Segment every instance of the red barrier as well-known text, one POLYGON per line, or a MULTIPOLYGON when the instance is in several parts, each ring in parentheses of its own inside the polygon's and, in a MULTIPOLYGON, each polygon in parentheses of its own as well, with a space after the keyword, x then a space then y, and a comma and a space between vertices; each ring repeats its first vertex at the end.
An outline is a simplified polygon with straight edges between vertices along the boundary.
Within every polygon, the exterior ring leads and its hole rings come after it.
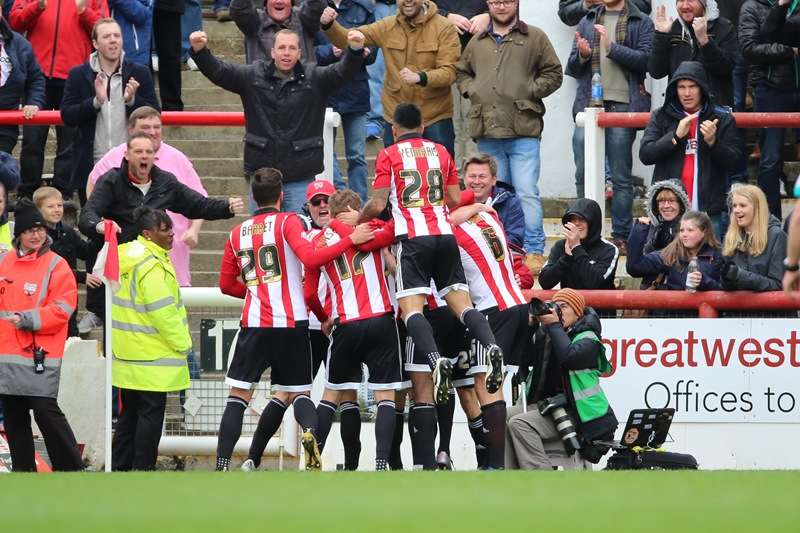
MULTIPOLYGON (((766 127, 787 128, 795 128, 800 126, 800 113, 733 113, 738 128, 762 128, 766 127)), ((601 112, 598 117, 598 125, 603 128, 616 127, 643 128, 647 126, 651 113, 616 113, 601 112)))
MULTIPOLYGON (((700 318, 717 318, 720 311, 791 310, 800 310, 800 298, 796 298, 779 291, 758 293, 739 291, 712 291, 691 293, 683 291, 600 290, 581 291, 588 305, 602 309, 638 309, 661 310, 698 310, 700 318)), ((535 297, 546 301, 554 296, 556 290, 527 290, 523 292, 527 300, 535 297)))
MULTIPOLYGON (((175 112, 166 111, 161 113, 162 125, 169 126, 243 126, 245 122, 243 112, 175 112)), ((63 125, 59 111, 40 111, 33 119, 25 119, 21 111, 0 111, 0 125, 12 125, 16 124, 31 125, 63 125)))

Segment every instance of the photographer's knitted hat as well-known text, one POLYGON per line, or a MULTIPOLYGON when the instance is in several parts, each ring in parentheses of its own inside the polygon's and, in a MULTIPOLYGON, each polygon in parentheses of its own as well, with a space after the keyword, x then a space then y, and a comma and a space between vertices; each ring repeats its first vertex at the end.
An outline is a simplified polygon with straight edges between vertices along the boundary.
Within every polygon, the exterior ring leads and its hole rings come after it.
POLYGON ((572 308, 579 317, 583 315, 586 306, 584 297, 576 290, 569 288, 559 290, 553 297, 551 301, 558 302, 565 302, 572 308))

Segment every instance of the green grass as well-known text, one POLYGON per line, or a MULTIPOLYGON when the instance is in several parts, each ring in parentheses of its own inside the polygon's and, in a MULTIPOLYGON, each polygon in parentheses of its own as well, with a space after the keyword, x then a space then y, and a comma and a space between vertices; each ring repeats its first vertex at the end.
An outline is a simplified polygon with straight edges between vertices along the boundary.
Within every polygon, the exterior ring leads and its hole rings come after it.
POLYGON ((521 531, 551 532, 580 531, 584 533, 633 531, 652 532, 736 531, 763 532, 800 531, 799 472, 529 472, 377 473, 234 472, 223 474, 204 472, 173 473, 0 475, 0 532, 46 531, 97 532, 260 531, 305 533, 315 531, 437 531, 441 533, 521 531))

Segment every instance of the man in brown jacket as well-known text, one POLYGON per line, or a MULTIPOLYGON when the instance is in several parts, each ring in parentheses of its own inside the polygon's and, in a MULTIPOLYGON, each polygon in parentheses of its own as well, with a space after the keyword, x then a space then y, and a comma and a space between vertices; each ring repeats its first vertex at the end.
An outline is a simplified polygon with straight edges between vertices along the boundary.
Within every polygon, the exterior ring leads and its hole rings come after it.
POLYGON ((522 203, 525 219, 524 247, 526 252, 526 266, 537 274, 544 262, 543 254, 545 243, 542 209, 538 186, 540 170, 540 144, 545 106, 541 100, 560 88, 562 81, 562 68, 555 51, 545 33, 538 28, 526 24, 518 18, 518 0, 487 0, 491 22, 487 31, 475 36, 468 44, 458 65, 458 87, 462 94, 469 98, 471 105, 468 117, 470 136, 476 140, 479 151, 493 157, 497 161, 499 179, 513 186, 522 203))
MULTIPOLYGON (((452 156, 454 151, 453 107, 451 89, 456 73, 455 66, 460 56, 460 42, 455 26, 439 14, 435 2, 428 0, 398 0, 398 14, 387 17, 371 24, 355 28, 366 36, 366 46, 382 48, 385 59, 386 71, 382 96, 384 118, 390 126, 396 106, 402 103, 413 103, 421 109, 424 127, 423 137, 445 146, 452 156)), ((333 19, 327 10, 320 20, 330 42, 341 48, 346 45, 347 30, 333 19)), ((391 128, 387 126, 384 130, 384 142, 386 146, 393 144, 391 128)))

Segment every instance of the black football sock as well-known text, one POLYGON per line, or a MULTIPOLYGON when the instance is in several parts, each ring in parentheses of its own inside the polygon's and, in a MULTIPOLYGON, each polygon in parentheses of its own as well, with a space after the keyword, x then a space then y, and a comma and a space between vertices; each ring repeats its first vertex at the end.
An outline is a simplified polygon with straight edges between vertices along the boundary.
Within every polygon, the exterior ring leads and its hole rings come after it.
POLYGON ((296 397, 292 403, 294 410, 294 416, 300 426, 303 430, 309 430, 316 436, 318 425, 318 418, 316 408, 309 396, 305 395, 301 395, 296 397))
POLYGON ((483 420, 487 431, 486 438, 488 445, 488 468, 493 469, 504 469, 505 438, 506 416, 506 403, 502 400, 481 407, 483 420))
POLYGON ((394 435, 395 417, 395 403, 391 400, 382 400, 377 406, 375 425, 376 447, 376 470, 386 470, 393 440, 394 435))
POLYGON ((316 435, 319 451, 322 452, 326 441, 332 426, 337 409, 337 405, 326 400, 321 400, 316 409, 318 420, 316 435))
POLYGON ((346 401, 341 404, 339 409, 340 421, 340 433, 344 449, 344 462, 345 470, 352 471, 357 470, 359 462, 361 447, 360 437, 361 423, 360 409, 358 403, 350 401, 346 401))
POLYGON ((404 415, 403 411, 395 411, 395 421, 394 432, 391 451, 389 461, 389 467, 393 470, 402 470, 403 466, 401 454, 401 447, 403 436, 404 415))
POLYGON ((479 342, 484 348, 488 346, 496 343, 494 335, 488 322, 485 316, 477 310, 473 308, 469 308, 462 313, 460 320, 467 328, 471 337, 479 342))
POLYGON ((235 446, 241 434, 244 412, 249 403, 240 398, 233 396, 229 396, 226 405, 221 421, 218 435, 217 458, 217 470, 222 470, 228 468, 230 464, 230 460, 235 446))
POLYGON ((414 434, 413 443, 416 450, 415 456, 415 465, 422 465, 424 470, 436 470, 435 455, 436 421, 436 414, 435 405, 424 403, 416 403, 413 408, 414 412, 412 426, 412 433, 414 434))
POLYGON ((268 442, 277 431, 281 423, 287 407, 283 402, 276 398, 272 398, 263 411, 261 415, 255 432, 253 436, 248 456, 254 463, 256 467, 260 466, 261 459, 268 442))
POLYGON ((406 320, 406 328, 409 336, 413 339, 414 349, 423 354, 431 369, 435 367, 436 360, 440 357, 431 325, 422 313, 412 313, 406 320))
POLYGON ((450 454, 450 445, 455 407, 455 393, 449 393, 447 402, 436 405, 437 413, 439 436, 438 452, 444 451, 450 454))
POLYGON ((485 429, 483 424, 483 420, 481 414, 475 418, 468 421, 469 430, 475 444, 477 464, 478 469, 486 469, 488 465, 488 446, 485 429))

